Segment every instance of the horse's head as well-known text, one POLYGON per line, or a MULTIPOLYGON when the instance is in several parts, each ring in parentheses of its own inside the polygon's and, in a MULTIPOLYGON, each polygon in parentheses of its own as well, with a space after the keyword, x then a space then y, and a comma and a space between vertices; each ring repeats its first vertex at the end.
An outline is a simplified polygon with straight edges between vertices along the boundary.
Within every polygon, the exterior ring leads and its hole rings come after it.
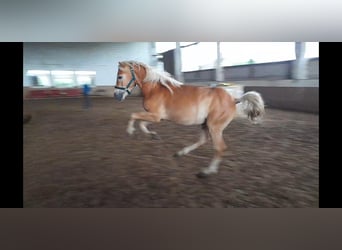
POLYGON ((134 69, 134 65, 122 62, 119 62, 117 75, 117 79, 114 92, 114 96, 117 100, 122 101, 126 98, 127 95, 130 95, 138 83, 137 81, 138 81, 136 73, 134 69))
POLYGON ((184 84, 172 78, 170 74, 166 72, 160 72, 143 63, 135 61, 124 61, 119 63, 118 68, 117 79, 114 94, 114 96, 117 100, 122 101, 128 96, 137 85, 142 89, 145 83, 159 83, 157 84, 151 84, 150 87, 161 85, 168 89, 173 94, 172 86, 178 87, 184 84))

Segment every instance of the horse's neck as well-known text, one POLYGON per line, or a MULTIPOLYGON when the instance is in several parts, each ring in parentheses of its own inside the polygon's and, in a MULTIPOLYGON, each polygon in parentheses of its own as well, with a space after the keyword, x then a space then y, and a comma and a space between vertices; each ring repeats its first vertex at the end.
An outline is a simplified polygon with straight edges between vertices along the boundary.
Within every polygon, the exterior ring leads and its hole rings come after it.
POLYGON ((157 83, 143 83, 141 88, 142 92, 144 98, 148 98, 153 95, 162 92, 164 87, 157 83))

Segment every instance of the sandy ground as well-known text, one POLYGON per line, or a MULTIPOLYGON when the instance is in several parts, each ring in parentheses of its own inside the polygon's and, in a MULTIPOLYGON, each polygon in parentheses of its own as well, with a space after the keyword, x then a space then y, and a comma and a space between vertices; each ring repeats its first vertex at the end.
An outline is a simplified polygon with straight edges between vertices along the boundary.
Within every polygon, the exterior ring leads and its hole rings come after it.
POLYGON ((162 140, 154 140, 137 129, 136 134, 131 138, 125 132, 130 113, 142 110, 142 99, 138 97, 131 97, 120 103, 111 98, 92 98, 92 108, 83 110, 82 99, 24 100, 24 114, 31 114, 32 118, 23 128, 24 207, 130 207, 134 208, 147 207, 166 207, 170 208, 187 207, 219 207, 223 208, 236 207, 318 207, 318 172, 319 168, 318 135, 318 115, 267 109, 263 123, 255 125, 244 119, 236 119, 224 130, 224 136, 228 149, 220 166, 219 173, 201 180, 195 176, 202 168, 207 166, 214 152, 210 141, 188 155, 174 159, 173 154, 182 148, 195 142, 198 138, 201 126, 182 126, 166 121, 150 125, 151 129, 158 132, 162 140))

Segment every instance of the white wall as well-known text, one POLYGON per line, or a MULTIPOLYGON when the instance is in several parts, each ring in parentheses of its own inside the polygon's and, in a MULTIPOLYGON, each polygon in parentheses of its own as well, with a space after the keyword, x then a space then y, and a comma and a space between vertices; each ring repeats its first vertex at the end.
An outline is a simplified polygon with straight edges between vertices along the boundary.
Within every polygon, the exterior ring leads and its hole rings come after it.
POLYGON ((136 60, 154 66, 156 60, 151 56, 155 53, 153 43, 149 42, 107 43, 77 43, 69 42, 67 43, 24 43, 23 59, 24 63, 23 68, 24 72, 24 86, 30 86, 29 78, 26 76, 27 70, 83 70, 96 71, 96 79, 95 84, 98 86, 114 86, 115 84, 118 62, 125 60, 136 60))

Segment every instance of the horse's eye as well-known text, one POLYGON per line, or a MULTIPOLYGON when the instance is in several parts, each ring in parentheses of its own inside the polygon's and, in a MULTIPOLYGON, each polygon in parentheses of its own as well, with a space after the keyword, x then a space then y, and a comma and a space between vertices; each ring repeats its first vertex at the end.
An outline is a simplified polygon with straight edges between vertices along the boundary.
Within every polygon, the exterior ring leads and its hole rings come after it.
POLYGON ((122 80, 123 77, 121 76, 116 77, 119 79, 117 80, 122 80))

